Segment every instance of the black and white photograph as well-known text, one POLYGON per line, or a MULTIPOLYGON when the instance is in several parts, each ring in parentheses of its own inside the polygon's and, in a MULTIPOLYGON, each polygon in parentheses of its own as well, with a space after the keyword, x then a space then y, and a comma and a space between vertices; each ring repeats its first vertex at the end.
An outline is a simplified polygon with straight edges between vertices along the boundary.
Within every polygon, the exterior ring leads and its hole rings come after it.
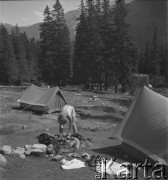
POLYGON ((0 180, 60 180, 133 179, 143 180, 168 179, 168 0, 0 0, 0 180))

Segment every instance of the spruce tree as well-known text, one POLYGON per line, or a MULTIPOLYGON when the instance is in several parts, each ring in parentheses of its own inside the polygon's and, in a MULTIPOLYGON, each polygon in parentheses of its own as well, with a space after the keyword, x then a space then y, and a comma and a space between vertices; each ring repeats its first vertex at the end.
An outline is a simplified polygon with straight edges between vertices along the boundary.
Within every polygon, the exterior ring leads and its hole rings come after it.
POLYGON ((18 76, 17 83, 19 85, 23 83, 23 82, 28 80, 27 77, 28 68, 27 59, 27 55, 26 48, 24 44, 25 41, 24 36, 25 35, 21 35, 20 31, 18 26, 16 25, 12 31, 12 38, 13 44, 16 60, 16 64, 18 72, 18 76))
POLYGON ((0 61, 0 83, 5 84, 14 84, 17 78, 17 69, 15 63, 15 56, 14 52, 13 47, 10 36, 9 36, 8 32, 5 27, 1 24, 0 27, 0 61))
POLYGON ((150 57, 151 58, 150 63, 151 61, 150 72, 151 77, 154 77, 155 79, 155 87, 157 87, 157 76, 161 75, 160 74, 160 67, 161 69, 160 64, 159 52, 158 47, 158 40, 157 27, 155 27, 154 30, 153 34, 153 38, 150 57))
POLYGON ((50 76, 49 76, 52 70, 51 69, 53 65, 52 62, 52 52, 51 47, 52 49, 51 42, 52 38, 51 33, 52 17, 51 12, 48 6, 48 4, 44 10, 44 19, 43 23, 40 26, 40 38, 41 56, 41 61, 39 62, 40 66, 39 67, 41 71, 41 78, 46 82, 50 83, 50 76), (46 75, 47 73, 47 77, 46 75))
POLYGON ((145 74, 149 74, 150 70, 150 53, 149 48, 149 44, 147 41, 144 51, 144 72, 145 74))
POLYGON ((114 35, 115 31, 114 26, 114 20, 113 9, 110 5, 110 1, 108 0, 104 0, 102 3, 101 23, 101 25, 100 30, 102 39, 104 44, 103 53, 103 60, 104 74, 104 78, 105 90, 107 90, 108 82, 109 81, 108 78, 114 74, 114 67, 113 65, 114 61, 113 56, 114 58, 114 35))
POLYGON ((164 46, 163 42, 160 46, 159 51, 159 56, 161 63, 160 62, 161 70, 161 75, 165 77, 165 81, 167 84, 168 80, 168 46, 166 43, 164 46))
POLYGON ((86 8, 84 4, 83 0, 81 0, 81 4, 80 7, 81 13, 78 19, 77 18, 78 23, 76 27, 75 45, 74 48, 74 55, 73 72, 74 72, 73 77, 74 83, 81 84, 87 84, 88 82, 87 70, 88 71, 86 64, 87 60, 87 56, 86 52, 87 48, 87 21, 86 8))
POLYGON ((37 45, 34 38, 30 39, 29 42, 27 51, 27 55, 28 69, 29 69, 28 74, 28 81, 31 82, 36 82, 36 79, 37 81, 39 75, 37 74, 39 74, 38 65, 38 60, 36 46, 37 45))
POLYGON ((144 56, 144 52, 143 49, 142 49, 139 55, 138 62, 138 73, 143 74, 144 74, 145 70, 144 68, 145 68, 144 56))
POLYGON ((99 82, 99 68, 98 68, 101 61, 100 61, 102 53, 103 43, 100 33, 99 29, 99 25, 97 17, 96 10, 95 6, 94 1, 88 1, 87 4, 88 13, 87 22, 87 45, 87 63, 86 63, 88 70, 88 75, 90 79, 91 80, 89 80, 92 85, 92 90, 93 88, 93 84, 99 82))
POLYGON ((129 83, 129 81, 131 73, 137 70, 137 55, 135 47, 133 45, 131 38, 128 34, 128 27, 129 27, 126 21, 126 18, 128 11, 127 5, 124 0, 117 0, 116 3, 116 5, 114 7, 114 11, 115 35, 115 57, 114 55, 115 61, 114 65, 115 69, 116 86, 115 90, 117 93, 117 86, 119 82, 122 86, 123 93, 126 89, 126 87, 129 83))
POLYGON ((52 12, 52 16, 53 20, 52 21, 52 25, 51 34, 53 38, 52 39, 51 45, 52 47, 52 52, 54 69, 54 73, 53 75, 55 76, 53 80, 59 85, 66 85, 70 78, 71 69, 70 62, 70 43, 69 32, 64 16, 64 11, 60 2, 57 0, 55 5, 53 6, 54 10, 52 12))

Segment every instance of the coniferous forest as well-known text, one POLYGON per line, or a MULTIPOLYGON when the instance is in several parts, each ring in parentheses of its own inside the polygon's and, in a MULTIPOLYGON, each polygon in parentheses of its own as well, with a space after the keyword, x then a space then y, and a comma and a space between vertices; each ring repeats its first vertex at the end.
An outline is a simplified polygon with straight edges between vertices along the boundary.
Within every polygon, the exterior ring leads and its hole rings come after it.
MULTIPOLYGON (((164 80, 164 85, 168 84, 168 59, 168 45, 159 41, 157 27, 154 28, 152 33, 153 37, 150 42, 146 42, 145 48, 136 47, 132 38, 129 32, 130 24, 127 23, 126 19, 128 12, 128 4, 126 4, 124 0, 116 0, 115 5, 110 5, 110 0, 81 0, 80 7, 81 13, 77 21, 75 37, 75 42, 70 42, 69 31, 64 16, 64 10, 59 0, 56 1, 51 10, 50 6, 46 6, 43 13, 44 19, 40 26, 40 40, 28 39, 26 33, 21 33, 17 25, 13 28, 11 34, 1 23, 0 28, 0 84, 5 85, 22 85, 25 83, 33 83, 42 82, 52 86, 56 85, 60 86, 64 86, 68 84, 78 85, 82 85, 87 88, 92 87, 93 89, 94 84, 98 84, 100 90, 106 90, 112 85, 117 88, 118 84, 122 86, 124 92, 129 86, 131 82, 130 76, 134 73, 149 74, 150 78, 158 76, 162 77, 164 80)), ((153 86, 157 86, 156 84, 152 84, 153 86)))

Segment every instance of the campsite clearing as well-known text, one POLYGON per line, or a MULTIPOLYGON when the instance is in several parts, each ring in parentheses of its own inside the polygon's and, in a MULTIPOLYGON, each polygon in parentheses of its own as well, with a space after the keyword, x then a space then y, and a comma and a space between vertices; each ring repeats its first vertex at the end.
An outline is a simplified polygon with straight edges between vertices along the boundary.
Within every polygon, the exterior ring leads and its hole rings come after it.
MULTIPOLYGON (((97 94, 89 92, 84 92, 80 95, 73 91, 62 91, 62 92, 68 103, 76 107, 78 118, 78 124, 79 133, 84 136, 93 139, 92 145, 85 150, 90 154, 98 154, 109 159, 115 157, 117 158, 117 162, 135 162, 124 154, 123 154, 121 146, 113 139, 108 139, 112 134, 118 125, 122 120, 130 105, 133 99, 133 97, 120 94, 97 94), (93 96, 97 96, 96 100, 91 99, 93 96)), ((43 114, 37 113, 27 110, 23 111, 21 110, 17 101, 23 93, 23 89, 10 89, 6 88, 6 89, 1 90, 0 99, 1 103, 0 130, 0 148, 3 145, 9 145, 13 147, 24 147, 25 144, 34 144, 38 142, 36 138, 39 134, 47 131, 58 135, 58 130, 57 113, 53 114, 43 114)), ((21 159, 18 157, 10 157, 6 156, 8 163, 2 174, 2 180, 50 180, 57 179, 61 180, 66 179, 72 180, 76 179, 85 180, 91 180, 95 178, 95 170, 88 167, 74 170, 66 171, 60 168, 60 163, 52 161, 46 158, 31 158, 21 159)), ((141 171, 138 179, 144 179, 141 171)), ((107 176, 109 180, 112 177, 107 176)))

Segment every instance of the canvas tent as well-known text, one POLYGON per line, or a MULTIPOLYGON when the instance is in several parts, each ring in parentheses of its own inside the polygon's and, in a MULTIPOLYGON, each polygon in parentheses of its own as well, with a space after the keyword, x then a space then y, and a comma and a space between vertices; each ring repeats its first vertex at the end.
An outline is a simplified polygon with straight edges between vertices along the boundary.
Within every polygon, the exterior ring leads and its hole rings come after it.
POLYGON ((20 107, 24 108, 28 108, 32 110, 50 113, 56 111, 60 111, 62 107, 66 104, 66 101, 58 87, 54 87, 49 89, 48 88, 44 88, 38 87, 34 85, 31 85, 25 92, 21 98, 17 101, 20 103, 20 107))
POLYGON ((154 92, 146 87, 143 87, 140 91, 132 104, 123 120, 116 129, 113 136, 122 142, 124 149, 133 157, 143 162, 145 161, 145 157, 149 158, 149 160, 153 160, 153 163, 157 161, 163 164, 167 165, 168 155, 168 99, 154 92))

